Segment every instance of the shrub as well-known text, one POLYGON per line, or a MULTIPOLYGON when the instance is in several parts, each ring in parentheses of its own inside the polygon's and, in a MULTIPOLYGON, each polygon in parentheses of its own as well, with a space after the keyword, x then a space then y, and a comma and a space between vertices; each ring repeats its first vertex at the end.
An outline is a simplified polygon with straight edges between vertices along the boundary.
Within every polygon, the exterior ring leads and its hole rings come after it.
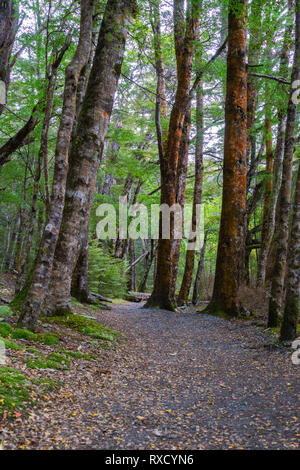
POLYGON ((125 294, 127 290, 127 279, 124 273, 126 266, 125 261, 113 258, 110 254, 105 252, 103 248, 99 246, 99 241, 97 240, 91 243, 89 247, 89 270, 88 277, 89 287, 91 290, 107 297, 122 298, 125 294))

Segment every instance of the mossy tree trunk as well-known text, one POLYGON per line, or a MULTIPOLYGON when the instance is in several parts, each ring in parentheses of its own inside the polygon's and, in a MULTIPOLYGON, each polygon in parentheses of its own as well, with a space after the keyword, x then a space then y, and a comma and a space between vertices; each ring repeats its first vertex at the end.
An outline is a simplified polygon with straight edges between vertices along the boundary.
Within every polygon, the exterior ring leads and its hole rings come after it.
POLYGON ((94 8, 94 0, 81 0, 81 15, 80 36, 77 48, 71 63, 66 67, 65 86, 62 111, 56 144, 54 173, 51 199, 47 214, 47 219, 38 255, 35 264, 35 268, 32 274, 30 284, 27 288, 24 302, 19 320, 19 325, 32 329, 34 329, 39 317, 49 283, 52 270, 54 254, 61 224, 64 205, 66 182, 68 166, 69 149, 76 112, 76 101, 78 81, 82 70, 88 60, 91 46, 92 24, 92 20, 94 8))
POLYGON ((63 314, 71 310, 71 300, 70 296, 72 276, 78 257, 80 248, 80 233, 89 217, 94 193, 98 167, 103 152, 104 142, 112 111, 114 100, 122 65, 127 35, 130 21, 136 9, 135 0, 108 0, 101 26, 92 68, 78 121, 76 137, 72 146, 70 153, 69 169, 67 178, 65 203, 61 227, 55 253, 51 280, 46 301, 47 310, 48 314, 63 314))

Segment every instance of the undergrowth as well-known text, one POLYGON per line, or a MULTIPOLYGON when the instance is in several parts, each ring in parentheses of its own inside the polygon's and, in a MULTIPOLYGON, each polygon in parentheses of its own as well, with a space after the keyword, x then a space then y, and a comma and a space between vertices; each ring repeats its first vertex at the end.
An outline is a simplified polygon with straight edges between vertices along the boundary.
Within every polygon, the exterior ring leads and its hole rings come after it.
POLYGON ((52 317, 47 320, 51 323, 55 323, 60 325, 74 330, 84 334, 92 338, 104 340, 109 341, 114 341, 121 337, 120 333, 108 327, 102 325, 95 321, 91 319, 78 314, 69 314, 65 316, 52 317))

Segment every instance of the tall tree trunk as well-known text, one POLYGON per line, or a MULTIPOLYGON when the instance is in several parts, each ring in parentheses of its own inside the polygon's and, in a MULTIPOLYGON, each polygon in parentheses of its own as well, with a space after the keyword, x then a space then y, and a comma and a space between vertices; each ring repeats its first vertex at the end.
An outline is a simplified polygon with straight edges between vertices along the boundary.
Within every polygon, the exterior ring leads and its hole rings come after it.
POLYGON ((149 1, 149 4, 151 15, 150 19, 153 32, 153 42, 155 57, 155 65, 157 81, 156 96, 156 106, 155 119, 157 139, 160 162, 162 163, 165 150, 166 150, 167 135, 167 131, 164 121, 163 124, 161 118, 166 119, 167 115, 165 82, 165 73, 163 60, 162 45, 161 32, 160 9, 159 0, 149 1))
POLYGON ((47 216, 46 223, 35 267, 23 307, 22 308, 19 324, 29 328, 34 329, 43 303, 48 286, 52 270, 54 254, 61 224, 64 205, 68 164, 69 149, 73 126, 76 113, 76 95, 79 77, 82 69, 86 64, 88 60, 91 46, 92 24, 92 19, 94 7, 94 0, 81 0, 81 15, 80 36, 77 48, 73 58, 71 62, 66 69, 65 84, 62 113, 57 138, 55 154, 55 162, 52 191, 51 201, 47 216))
POLYGON ((246 0, 241 0, 237 2, 232 0, 229 5, 227 73, 227 84, 225 118, 225 131, 222 210, 214 288, 212 300, 206 311, 213 313, 221 312, 231 317, 238 316, 242 308, 238 293, 240 284, 240 274, 243 261, 245 238, 246 192, 247 155, 247 82, 246 59, 246 0))
MULTIPOLYGON (((266 271, 266 280, 269 281, 272 277, 276 253, 275 252, 276 247, 275 238, 275 227, 277 227, 279 222, 279 202, 278 198, 280 190, 282 179, 283 153, 284 149, 285 125, 287 99, 283 84, 278 84, 283 97, 278 107, 278 116, 277 139, 274 157, 274 171, 273 186, 271 206, 272 238, 268 255, 266 271)), ((289 56, 292 42, 290 40, 293 27, 292 23, 288 22, 285 29, 284 41, 280 55, 280 69, 279 74, 283 77, 288 75, 289 56)), ((288 0, 288 8, 290 14, 293 10, 293 2, 288 0)))
MULTIPOLYGON (((258 287, 262 287, 265 282, 266 266, 268 254, 272 236, 272 207, 271 205, 272 201, 273 181, 274 159, 272 144, 272 131, 270 106, 267 102, 266 107, 265 134, 266 132, 266 176, 264 198, 263 216, 261 236, 260 251, 258 264, 257 285, 258 287)), ((267 93, 267 101, 271 98, 267 93)))
POLYGON ((297 336, 297 331, 298 321, 300 317, 300 165, 298 165, 298 171, 295 194, 293 210, 292 227, 289 240, 288 267, 287 280, 287 289, 283 320, 281 327, 280 338, 283 341, 293 341, 297 336))
MULTIPOLYGON (((184 218, 184 210, 185 202, 186 186, 189 155, 190 134, 191 128, 191 103, 189 103, 185 116, 182 136, 180 148, 180 157, 178 163, 177 173, 176 192, 176 204, 180 205, 182 216, 182 221, 184 218)), ((171 262, 172 264, 172 280, 170 284, 171 290, 175 293, 176 288, 176 284, 178 272, 178 268, 180 256, 181 238, 174 240, 174 245, 173 245, 171 262)))
POLYGON ((6 215, 6 226, 5 230, 6 234, 6 242, 5 240, 4 250, 2 254, 2 259, 0 267, 0 269, 1 273, 4 269, 5 265, 5 261, 7 256, 9 252, 9 248, 11 239, 12 231, 11 226, 9 222, 9 217, 10 216, 6 215))
MULTIPOLYGON (((278 326, 282 305, 282 301, 286 269, 289 229, 289 221, 291 202, 292 180, 292 175, 296 120, 297 114, 297 105, 293 99, 294 88, 291 86, 287 115, 287 119, 282 178, 282 182, 279 197, 279 224, 276 228, 276 255, 269 303, 268 324, 269 328, 278 326)), ((295 49, 292 76, 292 83, 300 79, 300 0, 296 1, 295 49)))
MULTIPOLYGON (((9 85, 10 79, 10 61, 12 50, 16 35, 18 19, 17 16, 17 12, 16 1, 2 0, 0 3, 0 81, 3 82, 5 89, 0 92, 4 92, 5 103, 6 101, 7 90, 9 85)), ((0 116, 3 111, 4 107, 3 103, 0 103, 0 116)))
MULTIPOLYGON (((254 66, 259 64, 259 60, 261 48, 264 36, 261 31, 262 15, 263 0, 254 0, 251 4, 251 10, 249 20, 249 33, 250 37, 249 42, 248 64, 251 68, 251 71, 254 72, 258 69, 254 66)), ((247 80, 247 163, 249 162, 251 154, 255 156, 255 152, 252 152, 253 147, 255 142, 254 125, 256 117, 256 111, 258 99, 258 95, 257 78, 248 75, 247 80)))
POLYGON ((33 240, 37 209, 38 198, 40 177, 41 177, 41 152, 39 152, 35 162, 35 166, 34 173, 33 190, 30 208, 27 221, 25 221, 26 231, 25 239, 23 241, 23 255, 20 261, 20 270, 18 270, 18 275, 15 288, 15 292, 18 294, 22 289, 24 283, 25 269, 29 266, 30 260, 31 251, 33 240))
POLYGON ((79 254, 80 244, 80 233, 89 218, 95 187, 97 172, 103 149, 105 137, 111 116, 117 84, 120 76, 129 24, 130 20, 136 9, 135 0, 108 0, 99 34, 98 43, 88 84, 86 93, 78 121, 77 134, 71 149, 64 210, 60 233, 56 247, 49 293, 46 303, 48 314, 63 314, 71 310, 70 294, 72 275, 79 254))
MULTIPOLYGON (((174 31, 178 81, 175 100, 171 113, 168 132, 168 136, 165 148, 160 150, 161 186, 161 204, 165 204, 170 208, 175 206, 178 198, 177 192, 178 184, 178 167, 181 154, 181 145, 185 118, 189 102, 190 85, 195 43, 198 33, 201 2, 197 1, 188 2, 186 20, 184 20, 184 0, 174 0, 174 31)), ((152 294, 145 307, 157 307, 172 310, 176 308, 175 292, 176 284, 175 276, 177 271, 178 245, 175 238, 174 213, 171 213, 170 239, 163 239, 161 235, 158 240, 157 263, 157 270, 152 294)), ((160 220, 160 229, 162 225, 162 214, 160 220)))
MULTIPOLYGON (((195 177, 193 203, 192 224, 191 230, 194 235, 198 229, 197 210, 197 206, 201 205, 202 199, 203 171, 203 151, 204 131, 203 108, 203 83, 201 81, 197 89, 196 96, 196 138, 195 161, 195 177)), ((193 277, 195 253, 195 249, 191 249, 186 251, 186 260, 184 273, 178 300, 178 305, 182 305, 187 304, 193 277)), ((189 243, 196 243, 198 237, 193 235, 189 240, 189 243)))
POLYGON ((193 294, 192 301, 193 305, 197 305, 198 302, 200 297, 200 283, 202 274, 204 270, 204 265, 206 248, 207 240, 207 233, 205 233, 204 237, 204 241, 201 249, 199 262, 198 263, 197 271, 194 284, 193 294))
POLYGON ((8 272, 12 269, 14 264, 15 254, 16 245, 18 234, 20 227, 20 213, 18 212, 15 222, 10 244, 8 256, 6 260, 6 269, 8 272))

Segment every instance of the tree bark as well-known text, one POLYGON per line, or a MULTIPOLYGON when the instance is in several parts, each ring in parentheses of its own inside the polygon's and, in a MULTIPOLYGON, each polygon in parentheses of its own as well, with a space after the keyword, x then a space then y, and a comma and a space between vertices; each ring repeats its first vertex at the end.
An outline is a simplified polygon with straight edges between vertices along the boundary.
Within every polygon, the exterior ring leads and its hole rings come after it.
MULTIPOLYGON (((265 122, 266 142, 266 173, 265 184, 264 199, 263 216, 261 236, 259 260, 258 261, 257 287, 261 287, 264 286, 266 269, 267 258, 272 236, 272 208, 271 204, 272 202, 273 182, 274 160, 272 145, 272 129, 270 111, 270 106, 266 103, 266 118, 265 122)), ((269 100, 271 96, 267 96, 267 100, 269 100)))
POLYGON ((88 230, 86 230, 84 236, 81 237, 81 245, 79 254, 75 268, 72 277, 71 292, 72 296, 76 298, 79 302, 84 303, 89 303, 90 299, 90 295, 88 285, 88 230))
MULTIPOLYGON (((276 243, 275 242, 275 227, 277 227, 279 222, 279 202, 278 198, 280 190, 282 179, 283 153, 284 149, 285 127, 287 98, 284 90, 281 90, 283 98, 278 107, 278 116, 277 139, 274 157, 274 171, 273 186, 271 206, 272 238, 268 255, 266 270, 266 281, 269 281, 272 277, 273 270, 274 268, 276 243)), ((288 76, 289 55, 291 47, 290 37, 292 33, 293 25, 288 22, 288 23, 285 29, 284 41, 280 55, 280 76, 288 76)), ((288 5, 289 13, 293 12, 293 2, 288 0, 288 5)), ((284 88, 283 84, 278 87, 284 88)))
POLYGON ((281 327, 280 337, 281 341, 293 341, 297 336, 297 331, 298 321, 300 317, 300 165, 298 165, 298 171, 295 194, 293 210, 292 226, 289 241, 288 263, 287 282, 287 289, 283 320, 281 327))
MULTIPOLYGON (((174 33, 177 68, 177 77, 178 81, 175 100, 171 113, 166 145, 160 162, 161 174, 161 204, 165 204, 170 208, 176 204, 178 197, 177 191, 178 185, 178 167, 180 160, 182 138, 186 113, 188 107, 192 67, 195 45, 198 33, 201 2, 195 1, 189 2, 186 14, 186 20, 184 20, 184 0, 174 0, 174 33)), ((177 269, 178 245, 174 237, 174 214, 171 215, 170 239, 164 239, 160 236, 158 241, 157 262, 157 270, 152 294, 145 307, 153 307, 164 308, 168 310, 174 310, 176 306, 175 294, 176 282, 175 276, 177 269)), ((160 216, 160 227, 162 220, 160 216)))
MULTIPOLYGON (((4 82, 5 86, 5 99, 10 80, 10 61, 12 50, 16 36, 18 20, 16 2, 7 0, 2 0, 0 3, 0 81, 4 82)), ((4 105, 0 102, 0 116, 3 111, 4 105)))
POLYGON ((199 301, 200 293, 200 283, 202 274, 204 270, 204 265, 206 248, 207 240, 207 233, 205 233, 203 245, 201 249, 199 262, 198 263, 197 271, 194 284, 193 294, 192 301, 193 305, 197 305, 199 301))
POLYGON ((126 40, 130 20, 135 11, 136 7, 134 0, 108 0, 99 34, 98 42, 86 92, 78 122, 77 134, 71 149, 69 170, 67 180, 65 203, 60 233, 56 247, 49 293, 46 301, 48 314, 63 314, 71 310, 71 304, 70 295, 72 274, 77 261, 80 245, 80 233, 89 217, 95 186, 97 172, 103 149, 105 137, 109 123, 114 101, 115 94, 121 71, 126 40))
MULTIPOLYGON (((251 10, 249 20, 249 35, 250 37, 249 42, 248 65, 251 66, 251 71, 255 71, 257 69, 253 66, 259 63, 260 52, 264 37, 261 31, 262 15, 263 0, 254 0, 251 4, 251 10)), ((258 92, 257 81, 254 77, 248 76, 247 79, 247 163, 249 162, 251 153, 255 155, 251 150, 252 150, 255 138, 254 132, 254 125, 256 117, 256 111, 258 99, 258 92)))
POLYGON ((148 253, 145 258, 145 264, 144 275, 143 277, 140 285, 138 291, 142 293, 146 291, 147 283, 147 282, 153 261, 155 257, 156 251, 155 242, 154 240, 150 240, 151 244, 151 249, 148 253))
MULTIPOLYGON (((196 140, 195 163, 195 177, 193 203, 192 224, 192 233, 196 233, 197 229, 197 206, 201 205, 202 199, 203 171, 203 151, 204 131, 203 108, 203 84, 201 81, 196 93, 196 140)), ((188 303, 189 295, 192 282, 194 268, 195 250, 187 250, 186 255, 186 260, 184 273, 178 300, 178 305, 184 305, 188 303)), ((196 243, 197 239, 197 235, 189 239, 189 243, 196 243)))
MULTIPOLYGON (((288 107, 283 166, 282 181, 279 197, 279 224, 276 228, 276 255, 269 303, 268 322, 268 327, 274 327, 278 326, 280 313, 281 313, 287 257, 289 229, 289 219, 291 203, 292 177, 293 160, 297 111, 297 105, 293 99, 294 90, 291 85, 288 107)), ((300 79, 300 0, 296 0, 296 7, 295 34, 295 49, 292 76, 292 83, 300 79)))
MULTIPOLYGON (((185 116, 181 142, 180 149, 180 156, 178 164, 177 172, 176 193, 176 203, 180 206, 182 214, 182 222, 184 222, 184 212, 186 188, 187 175, 189 155, 190 136, 191 126, 191 103, 189 103, 185 116)), ((173 251, 171 260, 172 266, 172 277, 170 286, 172 291, 175 293, 176 289, 176 285, 180 255, 181 241, 183 241, 179 238, 174 240, 173 251)))
POLYGON ((208 313, 227 315, 228 317, 238 316, 242 309, 238 293, 240 284, 240 274, 243 261, 245 238, 246 193, 247 153, 247 82, 246 59, 246 0, 241 0, 237 2, 231 2, 229 8, 227 72, 227 84, 225 118, 225 131, 222 210, 217 259, 215 280, 212 300, 207 309, 208 313))
POLYGON ((11 244, 10 244, 8 256, 6 262, 6 269, 9 273, 11 269, 12 269, 14 264, 15 254, 16 245, 18 234, 20 227, 20 215, 18 211, 18 213, 15 221, 14 228, 11 240, 11 244))
POLYGON ((87 62, 89 56, 91 44, 92 24, 92 20, 94 5, 94 0, 81 0, 81 15, 80 36, 77 48, 73 58, 71 62, 66 69, 65 84, 62 113, 57 138, 55 154, 55 162, 51 200, 41 244, 32 278, 21 313, 19 320, 19 324, 28 328, 34 329, 38 320, 50 279, 53 264, 53 260, 59 232, 61 224, 64 205, 68 164, 69 149, 73 126, 76 113, 76 95, 79 77, 82 69, 87 62))

